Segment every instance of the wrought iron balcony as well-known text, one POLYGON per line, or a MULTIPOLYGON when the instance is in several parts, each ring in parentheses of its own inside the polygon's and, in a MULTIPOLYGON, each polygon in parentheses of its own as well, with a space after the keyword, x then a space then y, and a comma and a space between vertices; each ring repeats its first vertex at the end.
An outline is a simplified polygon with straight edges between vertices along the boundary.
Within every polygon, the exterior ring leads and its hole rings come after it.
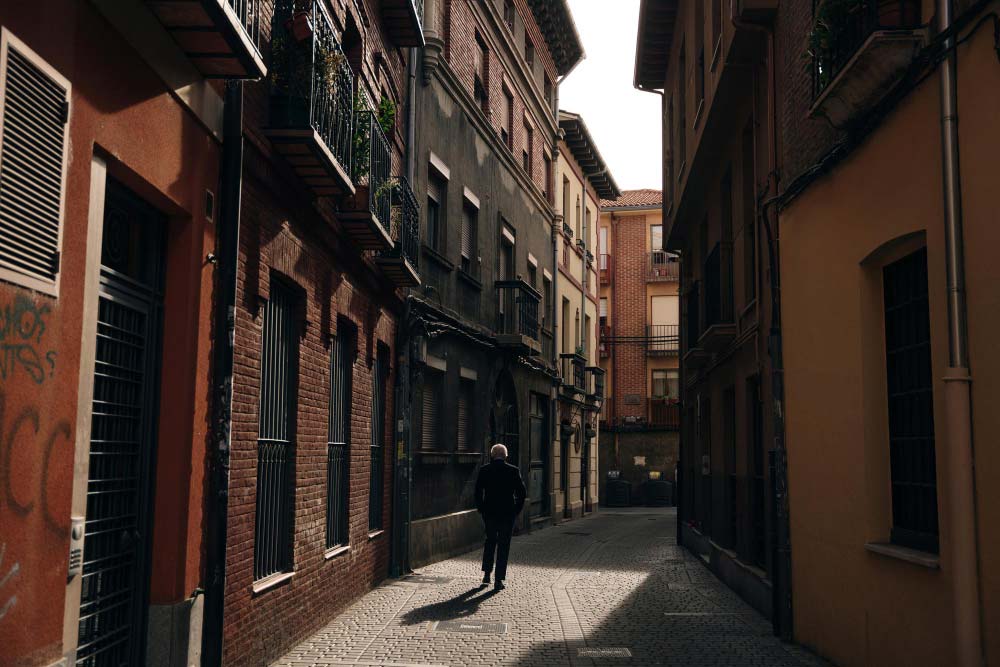
POLYGON ((407 180, 403 176, 392 180, 391 194, 390 227, 389 231, 393 241, 392 247, 379 253, 376 257, 376 263, 386 275, 401 287, 412 287, 420 284, 419 269, 419 240, 420 226, 419 205, 407 180))
POLYGON ((586 396, 588 401, 595 402, 603 401, 604 397, 605 381, 605 372, 603 368, 595 366, 587 366, 585 369, 586 396))
POLYGON ((275 6, 272 39, 270 124, 266 134, 302 180, 316 196, 353 195, 355 191, 350 177, 353 130, 353 74, 337 39, 330 19, 321 2, 312 2, 309 11, 295 11, 299 6, 296 0, 278 0, 275 6))
POLYGON ((924 36, 921 30, 921 0, 823 0, 817 3, 813 28, 809 37, 810 49, 813 59, 813 89, 816 100, 810 113, 827 117, 835 125, 842 125, 877 102, 913 61, 923 44, 924 36))
POLYGON ((562 353, 560 356, 560 370, 563 391, 572 394, 576 393, 585 394, 587 390, 586 376, 586 358, 579 354, 575 353, 562 353))
POLYGON ((261 0, 148 0, 147 4, 160 22, 199 71, 207 78, 240 79, 260 79, 268 74, 260 49, 262 41, 261 0))
POLYGON ((496 334, 498 346, 523 354, 538 355, 542 349, 539 337, 538 310, 541 297, 540 293, 522 280, 504 280, 494 283, 497 290, 496 334))
POLYGON ((424 4, 423 0, 381 0, 382 15, 387 34, 398 47, 414 47, 419 48, 425 45, 422 22, 424 4))
POLYGON ((354 194, 345 198, 339 218, 344 229, 363 249, 383 251, 393 247, 393 239, 390 235, 392 203, 391 197, 394 184, 390 177, 391 167, 391 149, 378 117, 365 97, 359 95, 355 110, 352 154, 354 194))
POLYGON ((649 398, 647 401, 647 425, 652 428, 662 428, 672 430, 679 430, 681 423, 681 405, 669 399, 657 398, 649 398))
POLYGON ((705 328, 699 339, 699 346, 711 351, 717 351, 726 346, 736 334, 733 303, 732 258, 732 244, 717 244, 707 257, 704 267, 704 282, 705 328))
POLYGON ((599 278, 601 285, 609 285, 611 276, 613 259, 610 254, 602 253, 598 255, 599 278))
POLYGON ((667 356, 679 354, 679 325, 647 325, 646 330, 646 351, 649 356, 667 356))
POLYGON ((646 278, 647 282, 651 282, 666 281, 675 282, 679 281, 680 275, 680 264, 673 255, 664 251, 654 251, 647 253, 646 272, 646 278))
POLYGON ((599 335, 599 341, 598 345, 599 349, 599 354, 601 358, 606 358, 610 357, 611 341, 609 340, 612 336, 612 328, 608 325, 600 326, 599 335))

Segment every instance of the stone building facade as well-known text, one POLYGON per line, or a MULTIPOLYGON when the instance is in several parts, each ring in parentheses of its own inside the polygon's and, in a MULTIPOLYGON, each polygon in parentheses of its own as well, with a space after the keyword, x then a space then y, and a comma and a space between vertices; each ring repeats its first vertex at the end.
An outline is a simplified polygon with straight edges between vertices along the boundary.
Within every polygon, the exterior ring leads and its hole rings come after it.
POLYGON ((552 239, 552 189, 557 121, 556 83, 583 55, 566 3, 517 0, 474 3, 432 0, 425 5, 427 45, 422 56, 415 102, 414 190, 424 212, 420 241, 422 286, 409 292, 400 340, 407 353, 409 373, 402 380, 405 452, 412 475, 400 511, 409 518, 406 552, 413 567, 467 549, 481 540, 482 523, 473 506, 473 489, 477 470, 493 442, 505 443, 530 490, 520 529, 552 515, 553 382, 557 379, 555 350, 551 333, 555 270, 552 239))

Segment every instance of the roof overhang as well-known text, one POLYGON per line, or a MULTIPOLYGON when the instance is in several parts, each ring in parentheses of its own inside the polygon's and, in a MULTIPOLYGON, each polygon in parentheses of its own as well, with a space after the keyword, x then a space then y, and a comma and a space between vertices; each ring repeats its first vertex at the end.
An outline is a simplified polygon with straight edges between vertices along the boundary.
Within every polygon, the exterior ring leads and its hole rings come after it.
POLYGON ((559 110, 559 125, 564 133, 564 141, 594 189, 600 199, 616 199, 621 196, 621 192, 596 146, 582 117, 578 114, 559 110))
POLYGON ((664 85, 678 11, 679 0, 641 0, 636 46, 636 54, 633 86, 640 89, 660 89, 664 85))
POLYGON ((551 53, 559 76, 563 76, 573 69, 584 57, 584 49, 569 8, 567 0, 528 0, 529 5, 551 53))

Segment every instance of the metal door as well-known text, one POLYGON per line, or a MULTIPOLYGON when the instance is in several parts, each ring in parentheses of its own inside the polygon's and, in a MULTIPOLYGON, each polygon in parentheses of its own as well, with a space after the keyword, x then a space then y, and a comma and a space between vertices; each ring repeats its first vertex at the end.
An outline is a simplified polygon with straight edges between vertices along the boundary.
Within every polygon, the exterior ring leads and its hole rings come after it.
POLYGON ((161 295, 163 216, 118 184, 109 180, 106 194, 97 330, 85 537, 77 664, 88 667, 143 665, 147 610, 152 473, 156 435, 162 299, 161 295))
POLYGON ((547 441, 548 431, 546 415, 547 410, 547 398, 533 394, 530 401, 531 409, 529 416, 529 451, 530 449, 528 495, 530 499, 529 513, 531 517, 545 516, 548 512, 548 495, 547 482, 549 475, 549 461, 547 441))

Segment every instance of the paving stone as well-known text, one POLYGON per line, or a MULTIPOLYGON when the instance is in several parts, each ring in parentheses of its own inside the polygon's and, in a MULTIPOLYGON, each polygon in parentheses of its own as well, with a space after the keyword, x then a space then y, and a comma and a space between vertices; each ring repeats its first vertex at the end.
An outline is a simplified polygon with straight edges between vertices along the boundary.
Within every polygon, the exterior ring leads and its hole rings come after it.
POLYGON ((803 649, 781 643, 771 634, 771 624, 710 573, 694 556, 674 543, 674 509, 634 509, 598 514, 514 539, 505 591, 480 586, 479 553, 473 552, 428 566, 411 576, 388 582, 366 595, 276 663, 280 667, 314 667, 338 665, 437 667, 508 665, 519 667, 575 667, 583 665, 675 665, 679 667, 769 666, 786 667, 830 667, 803 649), (507 627, 504 634, 445 631, 451 621, 452 627, 507 627))

